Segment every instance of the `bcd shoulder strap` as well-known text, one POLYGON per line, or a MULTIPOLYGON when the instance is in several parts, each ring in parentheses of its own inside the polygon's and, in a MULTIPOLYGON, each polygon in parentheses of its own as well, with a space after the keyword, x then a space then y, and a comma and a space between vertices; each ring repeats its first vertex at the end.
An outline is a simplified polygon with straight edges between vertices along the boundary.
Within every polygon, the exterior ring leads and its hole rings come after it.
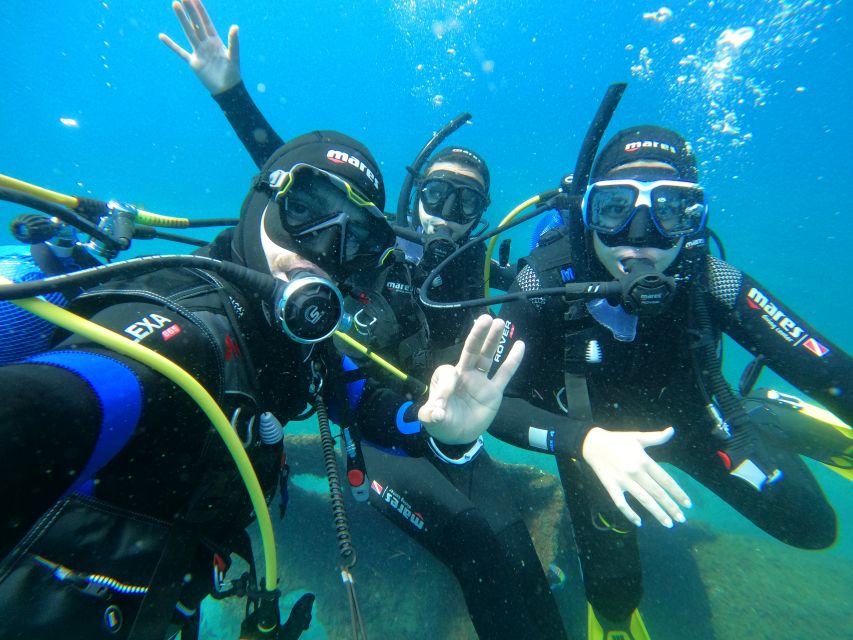
MULTIPOLYGON (((564 338, 564 377, 566 408, 570 417, 588 422, 592 420, 592 412, 584 363, 578 346, 583 342, 581 330, 569 331, 569 325, 581 321, 584 314, 583 303, 579 301, 572 302, 567 305, 559 298, 554 298, 560 302, 549 305, 542 312, 557 314, 563 328, 564 338)), ((543 288, 558 287, 568 282, 574 281, 578 276, 572 253, 572 242, 566 227, 558 227, 543 234, 538 245, 531 254, 519 262, 519 270, 528 265, 534 270, 543 288)))
POLYGON ((539 241, 539 245, 527 256, 519 261, 519 271, 525 266, 530 266, 538 276, 543 287, 550 287, 559 286, 575 279, 575 267, 573 263, 572 242, 565 230, 561 227, 543 234, 539 241))

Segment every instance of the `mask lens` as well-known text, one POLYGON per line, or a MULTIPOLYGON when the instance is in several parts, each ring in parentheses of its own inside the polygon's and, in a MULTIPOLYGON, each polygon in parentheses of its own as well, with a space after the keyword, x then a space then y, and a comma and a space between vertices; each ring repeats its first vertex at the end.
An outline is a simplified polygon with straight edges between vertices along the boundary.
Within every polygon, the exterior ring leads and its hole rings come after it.
POLYGON ((705 212, 704 195, 703 190, 698 187, 670 186, 661 186, 653 188, 650 199, 652 210, 652 215, 661 232, 665 234, 682 235, 697 231, 701 228, 705 212))
POLYGON ((384 251, 395 243, 395 238, 391 228, 384 219, 379 219, 362 209, 349 216, 346 222, 345 239, 343 249, 343 260, 348 263, 363 258, 375 262, 384 251))
POLYGON ((291 184, 282 197, 282 224, 288 232, 297 234, 308 228, 333 218, 342 213, 359 207, 349 200, 345 191, 331 181, 327 176, 313 171, 309 168, 300 168, 293 171, 291 184))
POLYGON ((613 185, 609 186, 594 186, 588 195, 587 206, 587 222, 588 226, 602 233, 610 234, 618 232, 629 220, 634 211, 638 193, 637 189, 626 185, 613 185))
POLYGON ((443 179, 432 179, 425 182, 421 190, 421 199, 427 212, 431 215, 443 218, 454 222, 463 223, 471 222, 481 215, 485 207, 485 197, 481 192, 471 187, 455 184, 449 180, 443 179), (455 201, 450 211, 445 211, 445 205, 450 196, 455 196, 455 201))
POLYGON ((421 192, 422 198, 425 206, 429 208, 428 211, 431 215, 440 215, 444 203, 450 194, 452 187, 449 183, 441 180, 432 180, 425 183, 421 192))
POLYGON ((466 219, 469 221, 480 215, 483 209, 483 198, 481 194, 471 189, 465 188, 462 189, 461 198, 462 212, 466 219))

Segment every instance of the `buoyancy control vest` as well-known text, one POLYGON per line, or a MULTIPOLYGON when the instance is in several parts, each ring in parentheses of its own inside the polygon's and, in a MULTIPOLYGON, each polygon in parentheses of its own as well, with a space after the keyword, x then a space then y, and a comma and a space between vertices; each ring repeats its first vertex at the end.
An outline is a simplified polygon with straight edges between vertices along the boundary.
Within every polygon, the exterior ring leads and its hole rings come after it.
MULTIPOLYGON (((365 274, 351 282, 351 290, 344 303, 345 311, 352 317, 352 325, 348 331, 356 339, 408 373, 422 380, 428 379, 436 365, 453 362, 461 351, 462 342, 476 315, 472 310, 435 310, 423 307, 418 300, 418 288, 427 276, 421 267, 398 251, 391 263, 377 274, 365 274)), ((460 271, 460 280, 448 278, 437 287, 454 292, 445 294, 451 297, 477 297, 482 290, 482 278, 471 277, 471 271, 482 274, 482 263, 478 262, 479 270, 467 268, 460 271)), ((336 345, 360 364, 368 364, 337 341, 336 345)))
MULTIPOLYGON (((597 330, 583 302, 579 300, 566 303, 562 297, 550 296, 543 299, 540 312, 545 318, 546 326, 561 327, 563 336, 563 355, 564 387, 558 395, 558 402, 573 419, 592 421, 592 416, 586 372, 585 356, 589 333, 597 330)), ((519 261, 519 277, 523 277, 522 270, 528 266, 538 277, 541 288, 559 287, 570 282, 587 280, 586 261, 576 260, 575 242, 565 226, 546 231, 539 239, 538 245, 531 254, 519 261)))
MULTIPOLYGON (((637 361, 638 345, 630 347, 634 337, 616 337, 618 332, 608 318, 596 319, 589 303, 577 300, 568 302, 559 295, 530 300, 537 306, 544 326, 560 330, 563 340, 563 368, 565 376, 565 389, 561 390, 559 405, 573 417, 584 420, 593 420, 587 379, 601 361, 601 349, 608 345, 623 357, 629 358, 623 366, 643 369, 646 365, 637 361)), ((554 288, 573 282, 599 281, 604 270, 587 258, 591 249, 585 237, 573 238, 565 225, 542 234, 538 245, 530 255, 520 261, 518 282, 524 288, 554 288), (534 284, 534 275, 522 270, 528 265, 539 282, 534 284)), ((613 315, 620 319, 631 319, 638 330, 649 323, 659 326, 659 330, 643 333, 643 349, 659 349, 661 340, 672 340, 673 345, 680 340, 687 340, 686 330, 688 291, 702 285, 697 270, 706 265, 707 247, 703 235, 686 243, 675 263, 666 272, 680 282, 671 311, 651 320, 640 320, 620 310, 613 315)), ((677 368, 661 364, 660 370, 670 371, 677 376, 677 368)), ((664 350, 670 359, 678 358, 674 348, 664 350)), ((592 389, 594 396, 613 391, 592 389)), ((605 354, 605 360, 614 361, 605 354)))
MULTIPOLYGON (((189 616, 211 588, 211 557, 226 558, 232 551, 246 555, 245 530, 253 515, 242 481, 217 434, 211 429, 205 442, 199 442, 199 463, 188 471, 197 489, 182 512, 168 522, 75 492, 64 498, 45 514, 0 565, 0 610, 17 612, 0 623, 0 638, 75 637, 144 640, 162 640, 180 599, 184 612, 189 616)), ((141 299, 167 308, 207 336, 218 365, 214 395, 243 442, 269 502, 280 479, 283 444, 263 445, 258 429, 259 415, 265 408, 257 376, 241 332, 253 325, 249 303, 237 289, 208 272, 192 269, 168 269, 129 280, 111 282, 82 294, 70 305, 73 311, 84 316, 117 303, 141 299), (239 350, 243 357, 230 357, 239 350)), ((293 407, 304 407, 304 398, 294 398, 293 407)))

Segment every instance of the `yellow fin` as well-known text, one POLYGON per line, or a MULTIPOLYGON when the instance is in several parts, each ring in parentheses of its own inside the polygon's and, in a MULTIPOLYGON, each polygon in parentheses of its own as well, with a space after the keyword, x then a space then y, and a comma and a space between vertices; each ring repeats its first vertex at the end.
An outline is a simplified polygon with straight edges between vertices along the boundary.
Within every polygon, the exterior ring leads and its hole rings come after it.
POLYGON ((841 476, 853 481, 853 429, 828 410, 805 401, 798 397, 771 389, 759 389, 754 395, 747 398, 746 402, 757 401, 763 403, 770 410, 783 437, 771 443, 782 448, 811 458, 822 463, 841 476))
POLYGON ((599 616, 595 612, 592 605, 588 605, 588 640, 651 640, 639 610, 635 610, 632 614, 630 620, 621 622, 614 622, 599 616))

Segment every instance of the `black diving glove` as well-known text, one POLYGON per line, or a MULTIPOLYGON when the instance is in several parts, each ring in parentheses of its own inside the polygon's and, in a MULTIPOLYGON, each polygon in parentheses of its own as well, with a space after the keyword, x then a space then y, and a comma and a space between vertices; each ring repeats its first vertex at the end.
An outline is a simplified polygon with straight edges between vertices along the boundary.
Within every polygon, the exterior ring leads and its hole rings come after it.
POLYGON ((747 482, 757 490, 760 491, 782 479, 783 473, 777 466, 772 456, 760 438, 748 426, 733 430, 733 434, 717 452, 731 475, 738 477, 747 482))

